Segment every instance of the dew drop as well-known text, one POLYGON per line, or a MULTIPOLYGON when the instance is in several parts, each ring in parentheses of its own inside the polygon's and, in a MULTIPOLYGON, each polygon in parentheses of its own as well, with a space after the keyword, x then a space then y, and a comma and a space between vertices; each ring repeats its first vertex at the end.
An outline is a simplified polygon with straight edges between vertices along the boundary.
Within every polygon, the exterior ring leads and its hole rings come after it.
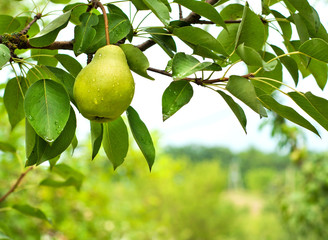
POLYGON ((97 91, 100 92, 100 88, 98 88, 97 91))
POLYGON ((98 102, 96 98, 94 98, 94 104, 98 104, 98 102))
POLYGON ((29 114, 28 118, 31 122, 32 121, 35 119, 30 115, 29 114))
POLYGON ((102 55, 100 52, 98 56, 101 57, 102 55))
POLYGON ((48 137, 45 137, 45 140, 50 143, 54 142, 54 140, 48 137))

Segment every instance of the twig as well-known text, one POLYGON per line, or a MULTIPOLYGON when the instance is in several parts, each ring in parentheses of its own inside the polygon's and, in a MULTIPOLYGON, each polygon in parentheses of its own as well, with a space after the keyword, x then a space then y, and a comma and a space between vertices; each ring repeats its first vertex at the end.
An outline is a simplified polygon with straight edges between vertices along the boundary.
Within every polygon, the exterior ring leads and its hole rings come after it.
POLYGON ((41 13, 37 13, 34 17, 32 21, 22 30, 21 31, 20 33, 23 35, 27 34, 27 33, 31 27, 37 20, 41 18, 42 14, 41 13))
MULTIPOLYGON (((229 77, 222 77, 224 78, 220 78, 203 80, 200 78, 185 78, 180 80, 183 80, 192 81, 199 85, 210 84, 220 82, 227 82, 229 79, 229 77)), ((157 69, 155 68, 149 67, 147 70, 154 72, 170 77, 172 77, 172 74, 164 70, 157 69)), ((250 74, 242 75, 241 77, 249 79, 250 78, 254 77, 254 74, 252 73, 248 73, 250 74)))
POLYGON ((26 45, 20 48, 25 49, 45 49, 54 50, 58 49, 67 50, 73 50, 73 40, 69 41, 56 41, 49 45, 44 47, 35 47, 30 44, 28 40, 26 44, 26 45))
POLYGON ((156 44, 154 40, 150 39, 148 40, 143 43, 136 46, 137 47, 142 51, 144 51, 152 46, 156 44))
POLYGON ((32 170, 33 168, 33 166, 30 167, 25 171, 21 173, 19 177, 16 181, 14 185, 10 188, 8 192, 0 198, 0 202, 4 201, 10 194, 14 192, 21 182, 28 172, 32 170))
POLYGON ((182 20, 183 18, 183 16, 181 4, 177 5, 179 6, 179 20, 182 20))

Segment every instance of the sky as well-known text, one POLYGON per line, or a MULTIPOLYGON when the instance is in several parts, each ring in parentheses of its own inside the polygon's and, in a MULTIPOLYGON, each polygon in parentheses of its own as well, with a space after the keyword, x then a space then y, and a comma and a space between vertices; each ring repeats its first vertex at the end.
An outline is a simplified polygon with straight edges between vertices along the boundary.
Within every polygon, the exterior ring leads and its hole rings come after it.
MULTIPOLYGON (((140 116, 147 126, 158 138, 159 144, 163 146, 170 145, 175 145, 198 144, 210 146, 224 146, 233 150, 240 151, 252 147, 271 152, 277 150, 277 139, 270 137, 270 129, 267 127, 262 130, 258 130, 262 121, 257 114, 241 103, 247 117, 247 134, 244 132, 237 119, 227 105, 217 93, 203 87, 193 84, 194 95, 190 102, 170 118, 164 122, 162 121, 161 104, 162 94, 173 79, 156 73, 148 72, 156 79, 153 81, 146 79, 134 74, 136 85, 135 95, 131 105, 137 110, 140 116)), ((154 46, 144 52, 148 58, 152 68, 164 69, 169 58, 159 46, 154 46)), ((327 149, 328 133, 319 126, 318 127, 321 138, 306 130, 304 131, 308 140, 307 145, 309 149, 321 151, 327 149)), ((307 78, 303 80, 301 79, 297 89, 304 91, 311 91, 320 96, 327 96, 327 91, 322 92, 317 86, 313 78, 307 78)), ((78 114, 78 124, 77 133, 79 138, 89 136, 89 122, 78 114)), ((73 28, 61 32, 56 40, 70 40, 73 36, 73 28)), ((237 65, 228 73, 240 75, 247 73, 245 67, 241 65, 237 65)), ((151 16, 146 19, 145 26, 149 23, 156 25, 163 25, 154 17, 151 16)), ((260 11, 259 1, 249 1, 251 6, 254 11, 260 11)), ((190 54, 193 52, 178 43, 178 51, 190 54)), ((0 73, 1 79, 5 79, 4 77, 9 72, 1 70, 0 73)), ((81 56, 77 59, 85 66, 85 56, 81 56)), ((142 13, 136 17, 136 23, 142 19, 142 13)), ((138 39, 134 44, 139 44, 147 39, 138 39)), ((320 7, 317 9, 321 17, 326 14, 320 14, 320 10, 325 8, 320 7)), ((326 27, 327 19, 321 19, 326 27)), ((121 5, 124 9, 127 5, 121 5)), ((177 7, 172 5, 173 9, 177 7)), ((288 73, 285 74, 289 77, 288 73)))

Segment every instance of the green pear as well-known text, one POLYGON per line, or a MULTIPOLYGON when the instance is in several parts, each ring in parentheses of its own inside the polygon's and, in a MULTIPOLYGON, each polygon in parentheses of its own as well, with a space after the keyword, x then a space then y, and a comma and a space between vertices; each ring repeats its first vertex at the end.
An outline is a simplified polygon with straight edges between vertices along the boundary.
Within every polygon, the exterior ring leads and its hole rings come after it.
POLYGON ((93 59, 77 76, 74 84, 73 93, 77 106, 81 114, 87 119, 98 122, 105 122, 113 120, 117 118, 127 109, 131 102, 134 94, 135 84, 124 53, 120 47, 115 45, 107 45, 97 50, 93 59))

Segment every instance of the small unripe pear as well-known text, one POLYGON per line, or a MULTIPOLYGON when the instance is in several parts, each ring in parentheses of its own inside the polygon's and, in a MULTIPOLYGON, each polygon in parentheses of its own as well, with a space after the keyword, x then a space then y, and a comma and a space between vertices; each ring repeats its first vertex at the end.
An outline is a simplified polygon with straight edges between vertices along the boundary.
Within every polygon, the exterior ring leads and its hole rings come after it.
POLYGON ((107 45, 97 50, 93 59, 85 68, 81 70, 76 79, 74 84, 73 93, 75 101, 80 112, 84 117, 90 120, 100 122, 105 122, 113 120, 117 118, 127 109, 131 102, 134 94, 135 84, 124 53, 120 47, 115 45, 107 45))

